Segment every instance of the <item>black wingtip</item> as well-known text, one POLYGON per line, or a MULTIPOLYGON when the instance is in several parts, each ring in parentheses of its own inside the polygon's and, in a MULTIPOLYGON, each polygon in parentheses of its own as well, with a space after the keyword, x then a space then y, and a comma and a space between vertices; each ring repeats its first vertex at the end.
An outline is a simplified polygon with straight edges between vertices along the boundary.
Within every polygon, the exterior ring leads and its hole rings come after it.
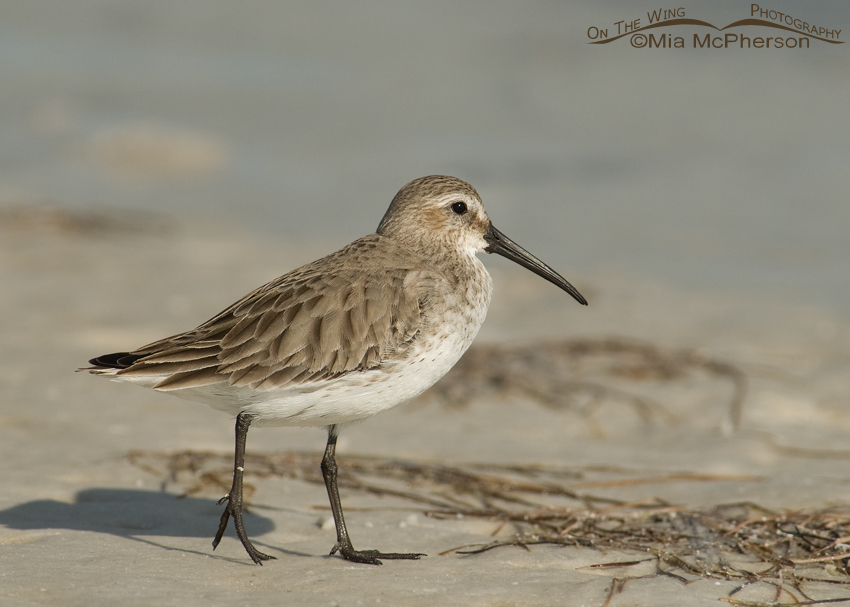
POLYGON ((124 369, 130 366, 144 356, 137 355, 126 352, 108 354, 99 356, 90 360, 89 363, 95 367, 101 368, 124 369))

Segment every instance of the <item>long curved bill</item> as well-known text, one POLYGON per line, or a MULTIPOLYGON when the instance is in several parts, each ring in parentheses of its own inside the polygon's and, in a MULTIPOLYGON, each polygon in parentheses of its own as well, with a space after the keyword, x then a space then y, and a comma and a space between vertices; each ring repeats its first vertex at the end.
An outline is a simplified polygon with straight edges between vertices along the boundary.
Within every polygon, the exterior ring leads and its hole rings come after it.
POLYGON ((495 253, 505 257, 515 262, 547 280, 568 293, 582 305, 587 305, 585 298, 565 279, 555 271, 498 230, 491 224, 484 238, 489 245, 483 250, 488 253, 495 253))

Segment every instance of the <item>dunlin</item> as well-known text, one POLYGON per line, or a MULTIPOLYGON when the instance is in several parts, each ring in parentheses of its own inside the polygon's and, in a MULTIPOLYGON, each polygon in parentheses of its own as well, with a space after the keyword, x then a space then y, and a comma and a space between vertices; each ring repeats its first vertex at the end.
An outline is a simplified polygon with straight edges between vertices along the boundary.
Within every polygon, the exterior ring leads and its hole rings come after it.
POLYGON ((236 416, 235 461, 232 488, 219 504, 226 504, 212 547, 217 547, 232 515, 238 536, 254 563, 274 558, 255 549, 243 525, 242 483, 246 437, 250 425, 327 426, 328 440, 321 466, 337 531, 337 542, 332 551, 355 563, 381 564, 380 559, 417 559, 421 554, 355 550, 347 532, 337 486, 336 443, 341 428, 416 397, 447 373, 469 347, 484 320, 491 297, 492 280, 475 253, 483 251, 507 257, 563 289, 585 306, 587 301, 563 277, 497 230, 490 222, 476 189, 460 179, 444 176, 427 176, 408 183, 396 194, 375 233, 358 239, 335 253, 290 272, 252 292, 195 329, 153 343, 130 352, 109 354, 90 360, 89 372, 205 403, 236 416))

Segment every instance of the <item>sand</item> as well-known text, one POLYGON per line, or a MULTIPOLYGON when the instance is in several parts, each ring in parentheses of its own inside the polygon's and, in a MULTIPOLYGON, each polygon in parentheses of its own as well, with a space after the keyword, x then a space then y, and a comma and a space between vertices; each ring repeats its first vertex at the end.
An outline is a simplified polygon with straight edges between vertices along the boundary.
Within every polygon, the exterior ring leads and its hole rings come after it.
MULTIPOLYGON (((203 406, 73 372, 92 355, 141 343, 178 330, 217 311, 221 304, 279 271, 281 260, 309 254, 212 226, 201 234, 183 229, 131 231, 119 227, 77 228, 38 223, 3 231, 0 313, 4 336, 1 428, 6 486, 0 510, 3 603, 8 605, 207 604, 278 602, 299 605, 603 604, 613 578, 637 573, 581 569, 592 564, 632 559, 636 556, 571 547, 505 548, 474 557, 440 553, 462 545, 488 542, 499 524, 480 520, 436 520, 423 515, 423 508, 403 500, 342 491, 355 545, 429 553, 421 562, 390 562, 379 568, 354 565, 326 554, 335 541, 323 487, 297 480, 258 479, 247 526, 260 547, 279 558, 261 567, 252 565, 231 530, 215 553, 210 545, 220 511, 215 488, 180 500, 181 487, 129 463, 130 451, 167 452, 185 450, 231 452, 232 419, 203 406)), ((635 500, 657 497, 681 506, 703 507, 749 499, 770 508, 816 508, 849 500, 844 441, 850 421, 841 404, 847 396, 847 324, 823 311, 740 299, 732 319, 724 297, 632 284, 620 277, 570 277, 587 289, 593 305, 584 310, 534 277, 506 267, 495 270, 496 297, 482 342, 533 343, 535 338, 618 335, 677 349, 693 345, 742 367, 750 378, 739 431, 724 434, 732 385, 720 378, 694 376, 673 384, 633 383, 632 388, 654 397, 667 413, 643 419, 629 406, 612 400, 588 416, 577 409, 551 409, 527 399, 489 396, 462 407, 446 407, 428 396, 345 431, 340 441, 341 463, 349 453, 453 465, 468 463, 532 464, 575 468, 612 466, 626 479, 678 474, 720 475, 719 481, 648 483, 596 491, 614 499, 635 500), (783 453, 773 443, 835 451, 835 459, 783 453), (662 293, 665 313, 653 312, 662 293)), ((612 604, 713 605, 737 584, 703 579, 687 586, 667 577, 632 582, 612 604)), ((325 437, 316 429, 259 429, 249 434, 249 451, 321 451, 325 437)), ((747 600, 770 598, 771 588, 748 589, 747 600)), ((815 596, 845 596, 847 590, 814 588, 815 596)))

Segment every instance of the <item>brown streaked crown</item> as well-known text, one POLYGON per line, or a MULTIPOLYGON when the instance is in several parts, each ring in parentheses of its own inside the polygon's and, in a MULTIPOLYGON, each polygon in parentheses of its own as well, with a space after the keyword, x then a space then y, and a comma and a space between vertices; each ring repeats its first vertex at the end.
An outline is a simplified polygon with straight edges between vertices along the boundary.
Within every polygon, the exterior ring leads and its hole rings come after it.
POLYGON ((395 230, 406 214, 405 209, 419 209, 428 201, 436 201, 447 200, 453 196, 458 195, 474 200, 481 204, 481 197, 472 185, 456 177, 441 175, 432 175, 413 180, 401 188, 395 196, 376 230, 378 234, 390 233, 395 230))

